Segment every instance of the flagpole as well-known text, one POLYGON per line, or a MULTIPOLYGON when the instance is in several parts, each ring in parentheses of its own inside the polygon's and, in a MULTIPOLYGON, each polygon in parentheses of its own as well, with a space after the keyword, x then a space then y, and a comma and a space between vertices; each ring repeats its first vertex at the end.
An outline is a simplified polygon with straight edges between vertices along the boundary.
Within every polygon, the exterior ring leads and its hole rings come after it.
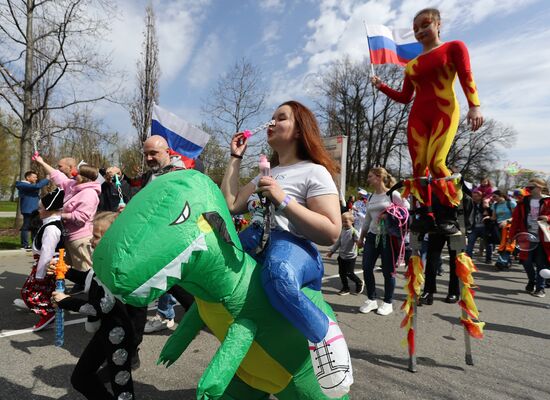
POLYGON ((373 68, 372 58, 372 54, 369 41, 369 36, 368 27, 365 21, 363 20, 364 25, 365 27, 367 38, 367 44, 369 48, 370 67, 371 71, 371 76, 375 76, 374 67, 373 68))

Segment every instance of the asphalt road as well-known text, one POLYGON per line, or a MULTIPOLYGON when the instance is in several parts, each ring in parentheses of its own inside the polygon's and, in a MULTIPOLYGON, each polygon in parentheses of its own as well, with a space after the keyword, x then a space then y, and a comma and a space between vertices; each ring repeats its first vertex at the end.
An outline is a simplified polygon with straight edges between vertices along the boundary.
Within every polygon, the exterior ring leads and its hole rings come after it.
MULTIPOLYGON (((419 309, 417 345, 418 370, 415 374, 407 371, 407 351, 399 345, 405 333, 399 326, 403 315, 398 309, 404 298, 403 267, 399 272, 393 314, 385 317, 374 314, 359 314, 357 310, 365 299, 364 295, 337 296, 340 285, 334 260, 326 260, 324 295, 336 312, 352 355, 355 381, 350 395, 350 399, 531 399, 538 400, 550 398, 550 294, 545 298, 536 298, 524 292, 526 277, 521 267, 515 264, 510 271, 498 272, 491 267, 478 262, 479 272, 474 275, 479 288, 476 298, 482 321, 487 322, 484 340, 471 340, 475 366, 467 366, 464 361, 464 331, 458 323, 459 307, 442 302, 446 294, 447 273, 438 278, 438 293, 432 306, 425 306, 419 309)), ((34 400, 51 399, 82 399, 80 395, 71 388, 69 378, 78 357, 90 338, 80 321, 66 327, 66 343, 61 349, 53 346, 54 328, 35 333, 12 332, 31 327, 37 320, 32 314, 15 310, 11 303, 16 298, 30 268, 31 260, 30 254, 17 250, 0 253, 0 399, 34 400)), ((156 365, 155 361, 170 331, 164 331, 145 337, 141 347, 141 367, 133 374, 137 399, 194 399, 196 384, 218 346, 217 340, 207 332, 201 332, 177 363, 167 369, 156 365)), ((383 290, 382 274, 376 273, 377 289, 383 290)), ((81 316, 68 314, 67 321, 81 320, 81 316)), ((181 319, 181 308, 177 307, 177 320, 181 319)))

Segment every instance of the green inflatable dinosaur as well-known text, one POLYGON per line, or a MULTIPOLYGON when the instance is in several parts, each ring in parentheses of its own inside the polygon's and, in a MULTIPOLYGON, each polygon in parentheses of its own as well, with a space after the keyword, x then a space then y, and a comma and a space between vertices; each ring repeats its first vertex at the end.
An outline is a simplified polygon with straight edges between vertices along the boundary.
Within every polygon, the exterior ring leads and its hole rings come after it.
MULTIPOLYGON (((169 365, 176 361, 203 327, 207 326, 220 341, 221 345, 198 383, 197 399, 268 399, 271 393, 279 399, 328 399, 321 390, 312 367, 306 338, 275 310, 271 307, 261 285, 259 264, 243 251, 222 194, 218 188, 207 176, 192 170, 181 170, 160 176, 138 193, 105 234, 93 255, 93 264, 97 277, 118 299, 135 306, 146 306, 174 285, 179 285, 194 296, 196 300, 162 350, 159 362, 169 365)), ((307 296, 330 317, 335 320, 333 312, 318 291, 303 289, 307 296)))

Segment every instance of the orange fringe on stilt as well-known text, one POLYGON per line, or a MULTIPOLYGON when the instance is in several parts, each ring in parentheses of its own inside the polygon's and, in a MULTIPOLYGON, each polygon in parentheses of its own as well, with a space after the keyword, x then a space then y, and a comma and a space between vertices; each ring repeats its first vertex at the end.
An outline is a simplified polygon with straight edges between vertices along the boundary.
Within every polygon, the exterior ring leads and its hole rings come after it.
POLYGON ((483 330, 485 324, 486 323, 479 321, 479 312, 474 300, 475 292, 473 288, 475 288, 473 273, 478 270, 469 256, 464 252, 457 255, 456 260, 456 274, 463 283, 463 287, 461 293, 461 299, 458 304, 465 311, 468 316, 467 318, 460 317, 460 322, 465 328, 470 336, 478 339, 482 339, 484 335, 483 330), (472 318, 478 320, 473 322, 472 318))
POLYGON ((414 316, 414 310, 415 294, 416 297, 420 296, 421 288, 424 283, 423 267, 421 258, 416 255, 410 257, 405 275, 406 279, 406 283, 404 288, 407 296, 401 307, 405 314, 400 326, 407 330, 407 336, 403 339, 401 343, 403 347, 408 346, 409 356, 415 353, 414 330, 412 327, 412 319, 414 316))

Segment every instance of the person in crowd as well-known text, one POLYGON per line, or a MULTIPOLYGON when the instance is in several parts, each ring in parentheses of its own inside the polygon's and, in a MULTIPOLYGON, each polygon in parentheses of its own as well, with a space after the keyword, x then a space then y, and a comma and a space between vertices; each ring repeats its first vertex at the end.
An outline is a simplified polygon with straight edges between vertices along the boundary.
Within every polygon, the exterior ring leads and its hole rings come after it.
POLYGON ((473 255, 474 247, 477 240, 481 238, 485 246, 485 254, 489 261, 490 264, 491 255, 493 251, 493 245, 488 234, 488 227, 486 222, 490 221, 490 209, 484 205, 483 196, 482 192, 475 188, 472 192, 472 202, 473 204, 470 215, 466 216, 471 220, 471 228, 467 234, 467 247, 466 252, 471 258, 473 255))
POLYGON ((358 199, 354 202, 351 210, 353 214, 354 218, 354 226, 356 230, 360 233, 365 219, 366 214, 366 210, 370 194, 363 189, 358 190, 358 199))
POLYGON ((513 210, 516 206, 515 200, 508 198, 505 191, 495 190, 492 194, 492 198, 493 202, 492 207, 492 214, 491 219, 496 222, 496 224, 500 231, 508 223, 512 222, 511 221, 513 210))
POLYGON ((55 279, 51 276, 47 275, 47 271, 50 261, 58 252, 63 245, 63 228, 61 222, 61 216, 63 205, 63 192, 57 189, 42 197, 39 203, 38 212, 43 222, 34 239, 32 248, 34 259, 33 267, 21 290, 21 299, 14 299, 14 305, 19 308, 28 309, 40 317, 38 322, 34 325, 33 330, 38 331, 43 329, 55 319, 54 310, 50 300, 51 295, 55 288, 55 279))
MULTIPOLYGON (((274 153, 271 159, 271 176, 258 176, 243 187, 239 189, 239 171, 248 140, 242 132, 234 135, 231 142, 231 157, 221 187, 231 214, 246 212, 249 199, 254 192, 258 192, 270 201, 271 224, 268 241, 258 259, 262 265, 261 276, 263 286, 272 306, 290 321, 308 339, 313 365, 318 366, 321 361, 316 355, 317 348, 324 343, 329 346, 335 364, 343 375, 342 385, 333 389, 331 394, 347 392, 350 384, 349 354, 339 326, 324 313, 301 291, 302 286, 319 291, 322 283, 323 265, 319 252, 314 244, 331 245, 338 239, 341 231, 340 203, 337 189, 333 179, 337 167, 322 143, 319 126, 312 112, 297 101, 287 101, 279 106, 273 114, 274 125, 267 128, 267 140, 274 153)), ((317 379, 322 379, 325 375, 319 374, 317 379)))
MULTIPOLYGON (((171 157, 169 147, 167 141, 162 136, 156 135, 152 135, 143 143, 143 152, 148 169, 143 175, 135 179, 139 184, 141 189, 157 177, 170 172, 186 168, 179 157, 171 157)), ((151 333, 163 330, 174 326, 175 311, 174 306, 177 300, 187 312, 194 300, 192 296, 179 286, 175 285, 166 293, 159 298, 158 302, 156 316, 147 319, 144 329, 144 333, 151 333)))
POLYGON ((123 175, 119 167, 115 166, 112 166, 106 169, 104 177, 105 181, 101 185, 101 190, 100 199, 98 207, 98 211, 118 211, 121 200, 125 205, 131 197, 131 189, 129 184, 123 175), (119 189, 116 185, 116 181, 117 177, 120 183, 120 194, 119 189))
POLYGON ((351 195, 350 195, 346 203, 346 207, 348 211, 352 211, 353 205, 354 204, 356 200, 355 196, 351 195))
POLYGON ((527 232, 533 235, 532 244, 534 248, 529 251, 525 251, 525 247, 531 247, 524 244, 524 251, 520 251, 520 261, 524 268, 528 278, 528 282, 525 289, 529 293, 537 297, 545 297, 545 280, 540 274, 540 270, 549 268, 550 262, 550 242, 544 240, 543 233, 539 225, 539 221, 549 222, 550 213, 550 197, 541 193, 549 188, 546 182, 540 178, 531 178, 526 188, 528 192, 517 205, 512 214, 512 225, 510 229, 510 242, 517 234, 527 232))
POLYGON ((23 223, 20 229, 21 249, 30 250, 29 235, 32 215, 38 208, 40 190, 49 183, 49 179, 42 179, 38 182, 38 174, 34 171, 30 170, 24 173, 24 181, 16 181, 16 187, 18 191, 19 203, 19 209, 23 217, 23 223))
MULTIPOLYGON (((89 400, 126 399, 133 399, 134 393, 131 371, 133 366, 138 365, 137 347, 141 342, 144 322, 147 311, 146 307, 139 308, 124 304, 117 299, 93 278, 94 274, 92 270, 84 272, 70 268, 66 275, 66 279, 77 281, 86 285, 87 299, 75 297, 59 292, 52 292, 52 301, 54 306, 100 318, 101 324, 79 358, 71 377, 71 385, 89 400), (104 362, 106 362, 113 395, 107 390, 98 375, 98 371, 104 362)), ((114 212, 100 212, 95 216, 93 224, 93 236, 90 247, 95 248, 118 214, 114 212)), ((52 275, 56 270, 53 262, 49 271, 52 275)))
POLYGON ((495 190, 489 178, 485 177, 481 179, 480 184, 476 187, 473 189, 479 191, 484 199, 489 199, 491 198, 494 191, 495 190))
POLYGON ((384 218, 384 212, 392 203, 409 208, 408 200, 401 198, 399 192, 393 190, 391 199, 387 194, 388 190, 395 184, 394 178, 382 167, 370 169, 367 179, 369 186, 374 188, 374 192, 368 201, 366 215, 359 239, 359 246, 364 247, 363 256, 363 264, 364 280, 367 292, 367 301, 358 309, 362 313, 368 313, 374 310, 380 315, 386 316, 393 312, 393 295, 395 287, 395 277, 400 247, 399 238, 381 231, 380 226, 381 218, 384 218), (374 270, 378 256, 382 262, 382 271, 384 278, 384 291, 383 304, 379 306, 376 299, 376 292, 374 270))
POLYGON ((338 250, 339 254, 337 259, 339 268, 339 273, 342 284, 342 289, 337 293, 340 295, 346 295, 350 294, 348 278, 352 280, 355 284, 355 293, 358 294, 362 293, 364 288, 364 283, 354 272, 357 255, 357 243, 359 239, 359 232, 353 227, 354 219, 353 214, 349 211, 342 214, 342 231, 339 238, 336 243, 332 246, 327 254, 329 258, 338 250))
MULTIPOLYGON (((77 270, 85 272, 91 268, 91 252, 90 241, 92 237, 93 220, 99 203, 100 185, 96 180, 98 176, 98 168, 83 163, 77 170, 75 175, 73 171, 74 179, 69 178, 59 170, 55 169, 45 162, 41 156, 36 156, 34 160, 43 167, 56 185, 64 191, 64 203, 62 216, 62 221, 67 234, 65 245, 67 252, 69 264, 77 270)), ((69 293, 76 294, 84 289, 82 285, 75 285, 69 293)))
POLYGON ((75 178, 78 173, 78 171, 77 164, 75 159, 71 157, 66 157, 61 159, 60 159, 57 164, 57 169, 62 173, 68 178, 71 179, 75 178))
MULTIPOLYGON (((423 49, 421 54, 406 65, 403 86, 400 92, 392 89, 382 82, 378 76, 373 76, 371 80, 374 86, 393 100, 403 103, 409 103, 415 94, 414 102, 410 112, 407 129, 408 145, 412 163, 414 177, 425 177, 427 167, 433 178, 443 178, 452 175, 445 163, 458 127, 460 109, 454 90, 455 77, 458 76, 469 105, 467 119, 473 131, 479 129, 483 122, 477 90, 470 67, 470 62, 467 48, 462 41, 453 41, 443 42, 440 37, 441 18, 438 9, 428 8, 420 11, 415 15, 413 27, 416 40, 422 44, 423 49)), ((421 202, 411 226, 412 231, 422 233, 435 230, 436 222, 439 231, 444 234, 453 234, 458 232, 456 205, 460 203, 461 195, 460 190, 452 180, 434 180, 431 185, 432 190, 439 202, 440 208, 432 211, 430 204, 431 198, 426 187, 418 181, 411 183, 411 193, 421 202)))

